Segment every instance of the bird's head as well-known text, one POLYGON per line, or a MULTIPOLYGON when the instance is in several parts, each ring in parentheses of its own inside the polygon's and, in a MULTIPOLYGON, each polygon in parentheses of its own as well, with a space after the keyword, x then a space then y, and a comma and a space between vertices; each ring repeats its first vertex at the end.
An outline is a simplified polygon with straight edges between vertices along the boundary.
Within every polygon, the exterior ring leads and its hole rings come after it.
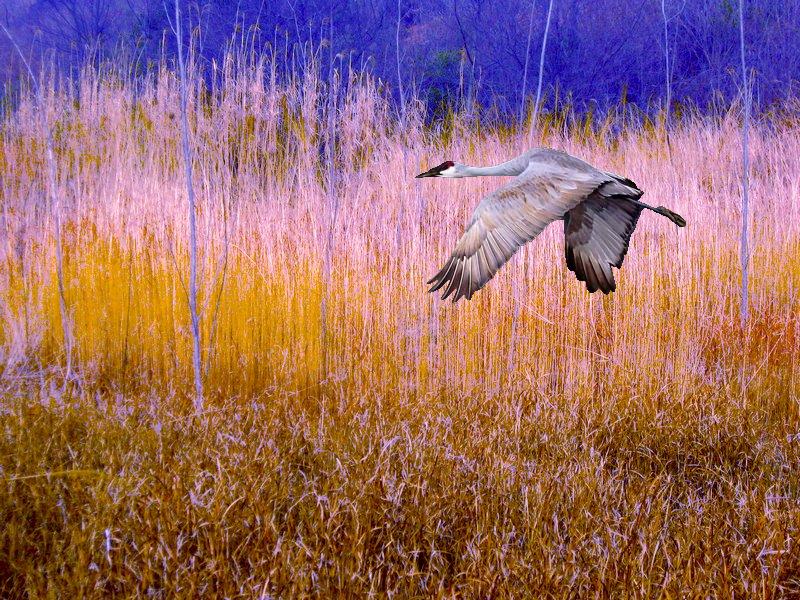
POLYGON ((416 176, 416 178, 435 177, 446 177, 450 178, 454 177, 458 177, 458 164, 452 161, 446 161, 416 176))

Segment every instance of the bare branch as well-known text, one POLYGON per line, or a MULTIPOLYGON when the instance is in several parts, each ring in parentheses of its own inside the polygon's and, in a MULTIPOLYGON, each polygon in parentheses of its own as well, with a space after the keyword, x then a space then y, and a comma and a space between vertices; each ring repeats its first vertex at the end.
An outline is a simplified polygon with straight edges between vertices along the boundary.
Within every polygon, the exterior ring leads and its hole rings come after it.
POLYGON ((741 278, 741 297, 740 316, 743 326, 748 318, 748 285, 749 263, 749 243, 748 236, 749 214, 749 132, 750 110, 750 90, 749 79, 746 68, 745 55, 743 12, 744 0, 739 1, 739 20, 740 48, 742 79, 742 98, 744 106, 744 114, 742 130, 742 145, 743 161, 742 184, 742 217, 740 246, 741 278))
POLYGON ((520 115, 519 119, 521 128, 524 122, 525 102, 528 70, 530 49, 532 39, 533 23, 535 11, 535 0, 532 0, 530 14, 526 48, 524 66, 521 98, 520 107, 520 115))
POLYGON ((66 366, 63 386, 64 390, 71 378, 72 352, 72 329, 71 320, 66 300, 63 266, 63 250, 61 208, 60 198, 57 192, 57 167, 54 153, 52 132, 47 119, 47 112, 41 88, 33 71, 10 32, 1 22, 0 27, 8 38, 22 61, 30 77, 34 88, 37 108, 45 138, 46 161, 48 170, 48 190, 53 213, 56 242, 56 272, 63 340, 66 360, 66 366))
POLYGON ((538 83, 533 115, 530 126, 528 140, 528 145, 531 145, 533 132, 536 127, 542 87, 543 77, 544 61, 553 5, 553 0, 550 0, 549 3, 540 56, 538 83))
POLYGON ((183 53, 182 33, 179 0, 175 0, 175 31, 177 40, 180 80, 180 95, 182 144, 189 209, 190 265, 189 293, 188 297, 193 343, 193 360, 195 387, 195 406, 197 414, 203 412, 203 390, 200 327, 200 319, 197 308, 197 244, 196 221, 196 207, 193 183, 193 176, 192 151, 189 136, 188 113, 188 105, 185 63, 183 53))

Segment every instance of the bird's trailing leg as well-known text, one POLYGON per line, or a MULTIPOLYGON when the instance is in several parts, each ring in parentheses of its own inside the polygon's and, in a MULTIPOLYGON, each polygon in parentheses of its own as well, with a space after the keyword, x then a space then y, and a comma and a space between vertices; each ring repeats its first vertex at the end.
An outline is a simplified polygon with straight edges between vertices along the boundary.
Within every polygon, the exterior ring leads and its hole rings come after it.
POLYGON ((642 208, 651 210, 667 218, 680 227, 686 226, 686 220, 678 214, 662 206, 654 207, 640 201, 629 198, 625 199, 642 208))

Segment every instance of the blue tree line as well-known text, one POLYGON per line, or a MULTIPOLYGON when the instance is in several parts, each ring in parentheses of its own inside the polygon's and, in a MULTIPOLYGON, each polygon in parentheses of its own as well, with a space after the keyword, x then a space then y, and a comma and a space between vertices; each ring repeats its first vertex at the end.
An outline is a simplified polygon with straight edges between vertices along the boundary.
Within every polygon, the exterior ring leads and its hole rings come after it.
MULTIPOLYGON (((435 3, 421 0, 185 0, 187 25, 195 31, 194 50, 207 60, 219 59, 233 39, 247 39, 254 49, 271 51, 287 63, 287 68, 303 69, 306 48, 319 48, 360 69, 368 69, 386 83, 399 100, 402 90, 413 91, 433 110, 472 103, 516 116, 537 85, 538 69, 530 67, 523 83, 524 64, 538 64, 548 5, 548 0, 441 0, 435 3)), ((704 108, 739 96, 738 0, 555 0, 543 73, 548 104, 556 97, 569 98, 577 110, 615 105, 623 99, 643 107, 663 106, 666 98, 704 108)), ((31 56, 48 56, 63 69, 74 68, 84 61, 123 52, 145 63, 157 61, 164 51, 175 54, 163 0, 7 0, 0 17, 31 56)), ((747 0, 745 6, 748 64, 752 71, 753 107, 763 110, 795 96, 800 73, 800 0, 747 0)), ((0 42, 1 76, 7 80, 17 75, 18 65, 6 39, 0 42)))

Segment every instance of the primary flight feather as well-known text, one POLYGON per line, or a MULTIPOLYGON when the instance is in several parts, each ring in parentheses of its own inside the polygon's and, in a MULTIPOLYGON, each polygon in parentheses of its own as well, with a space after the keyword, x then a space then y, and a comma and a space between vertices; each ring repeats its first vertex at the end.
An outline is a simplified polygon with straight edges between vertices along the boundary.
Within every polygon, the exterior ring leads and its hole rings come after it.
POLYGON ((521 246, 535 238, 550 222, 564 220, 566 263, 591 293, 599 290, 606 294, 616 289, 612 267, 620 268, 640 214, 646 208, 668 218, 681 228, 687 223, 681 216, 661 206, 653 207, 638 201, 643 193, 632 180, 596 168, 582 160, 563 152, 550 149, 533 149, 505 163, 488 167, 474 167, 448 161, 416 176, 453 178, 479 176, 516 176, 513 180, 483 198, 476 208, 453 252, 440 271, 429 282, 432 292, 444 288, 443 299, 453 295, 453 303, 465 296, 469 300, 476 291, 482 288, 521 246))

